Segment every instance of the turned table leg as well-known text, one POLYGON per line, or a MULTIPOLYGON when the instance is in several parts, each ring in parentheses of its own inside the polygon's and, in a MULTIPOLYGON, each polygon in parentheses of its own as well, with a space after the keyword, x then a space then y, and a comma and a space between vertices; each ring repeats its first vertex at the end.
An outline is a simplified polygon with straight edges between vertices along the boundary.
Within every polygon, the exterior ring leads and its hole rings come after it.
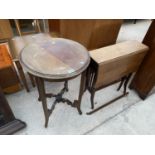
POLYGON ((47 127, 48 126, 49 114, 47 106, 46 94, 45 91, 44 80, 42 78, 36 77, 37 84, 39 96, 40 101, 42 102, 43 109, 45 117, 45 127, 47 127))
POLYGON ((35 83, 34 76, 32 74, 28 73, 30 79, 33 87, 35 87, 35 83))
POLYGON ((77 109, 80 115, 82 114, 81 108, 81 104, 82 96, 85 90, 86 78, 86 71, 84 71, 81 75, 81 80, 80 84, 79 95, 78 100, 74 100, 74 106, 78 108, 77 109))

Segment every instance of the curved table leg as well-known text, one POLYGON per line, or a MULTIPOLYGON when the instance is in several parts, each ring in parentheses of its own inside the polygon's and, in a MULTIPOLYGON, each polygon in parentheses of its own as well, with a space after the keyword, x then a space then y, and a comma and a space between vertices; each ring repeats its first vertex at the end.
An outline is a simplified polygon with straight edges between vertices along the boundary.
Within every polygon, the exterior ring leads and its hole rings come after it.
POLYGON ((68 99, 62 97, 64 93, 68 91, 68 81, 65 81, 64 86, 64 88, 60 91, 61 92, 55 95, 53 94, 46 94, 44 82, 44 79, 39 77, 35 77, 38 90, 39 96, 38 100, 42 102, 43 109, 45 117, 45 127, 49 126, 48 125, 48 121, 50 116, 55 108, 56 104, 61 102, 66 103, 71 106, 74 107, 76 107, 80 115, 81 113, 82 115, 81 107, 80 109, 81 104, 82 96, 84 92, 85 88, 86 80, 86 72, 84 71, 81 76, 81 80, 80 84, 79 95, 78 100, 74 100, 74 101, 73 105, 72 102, 68 99), (49 97, 54 97, 56 98, 51 108, 52 109, 48 109, 47 105, 47 101, 46 98, 49 97))
POLYGON ((121 88, 126 78, 127 77, 122 77, 121 81, 118 88, 117 89, 118 92, 121 88))
POLYGON ((94 102, 95 90, 92 90, 91 93, 91 109, 94 109, 94 102))
POLYGON ((28 73, 29 77, 33 87, 35 87, 35 83, 34 76, 32 74, 28 73))
POLYGON ((82 114, 81 108, 81 104, 82 96, 85 90, 86 78, 86 71, 84 71, 81 75, 81 80, 80 84, 79 95, 78 100, 74 100, 74 104, 73 102, 74 107, 77 107, 77 109, 80 115, 82 114))
POLYGON ((42 78, 36 77, 35 76, 37 83, 38 90, 39 94, 39 98, 41 102, 42 100, 42 104, 45 117, 45 127, 49 126, 48 125, 49 116, 49 112, 47 107, 47 103, 45 90, 44 81, 42 78))
POLYGON ((126 94, 127 85, 132 75, 132 73, 130 73, 127 77, 124 84, 124 94, 126 94))

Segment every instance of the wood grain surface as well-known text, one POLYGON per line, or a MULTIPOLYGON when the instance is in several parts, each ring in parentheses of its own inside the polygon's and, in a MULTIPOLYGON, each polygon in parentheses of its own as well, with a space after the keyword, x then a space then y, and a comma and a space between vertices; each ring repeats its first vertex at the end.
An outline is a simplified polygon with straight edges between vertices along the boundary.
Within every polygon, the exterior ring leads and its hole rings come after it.
POLYGON ((90 49, 94 49, 102 47, 116 43, 116 40, 121 26, 123 22, 123 20, 121 19, 58 19, 50 19, 49 22, 49 26, 50 32, 54 32, 59 33, 59 34, 61 37, 71 39, 80 43, 90 50, 90 49))
POLYGON ((20 88, 20 83, 15 69, 10 55, 9 52, 8 44, 6 43, 2 43, 4 44, 0 44, 0 85, 5 93, 10 93, 15 92, 19 90, 20 90, 21 86, 20 88))
POLYGON ((4 44, 0 44, 0 69, 9 67, 9 66, 13 65, 12 60, 11 62, 11 57, 8 51, 9 51, 9 49, 7 43, 2 43, 4 44))
POLYGON ((145 37, 144 38, 143 43, 149 46, 149 50, 140 67, 132 81, 130 87, 136 90, 136 91, 142 99, 144 99, 148 96, 155 84, 155 20, 153 20, 147 32, 145 37))
POLYGON ((8 39, 13 37, 13 34, 11 26, 8 19, 0 19, 0 39, 8 39))
POLYGON ((136 41, 126 41, 128 42, 123 42, 118 44, 102 48, 96 50, 90 51, 91 58, 96 62, 97 68, 97 77, 96 81, 95 88, 98 88, 102 86, 107 85, 112 82, 118 80, 124 76, 125 76, 136 71, 141 63, 145 55, 148 50, 148 47, 136 41))
POLYGON ((23 65, 27 71, 35 75, 39 75, 39 76, 48 78, 53 77, 57 79, 58 78, 63 78, 71 76, 74 76, 84 70, 85 70, 89 63, 90 59, 89 54, 86 48, 80 44, 74 41, 66 39, 60 38, 52 38, 49 34, 45 34, 41 33, 39 34, 29 35, 20 37, 16 37, 12 39, 11 43, 11 47, 13 47, 15 53, 18 57, 16 58, 19 58, 19 54, 20 54, 20 60, 23 65))

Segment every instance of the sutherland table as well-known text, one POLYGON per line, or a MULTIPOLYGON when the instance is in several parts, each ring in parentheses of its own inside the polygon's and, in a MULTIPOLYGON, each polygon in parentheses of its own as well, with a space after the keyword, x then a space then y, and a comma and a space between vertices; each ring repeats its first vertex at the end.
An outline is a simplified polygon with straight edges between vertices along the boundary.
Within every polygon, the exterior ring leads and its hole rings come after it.
POLYGON ((129 40, 131 41, 126 41, 113 45, 90 51, 90 55, 92 59, 87 72, 87 87, 89 91, 91 94, 91 106, 94 110, 90 112, 86 113, 88 114, 92 114, 97 111, 105 107, 128 94, 127 89, 127 85, 132 74, 132 73, 136 72, 140 65, 144 57, 148 50, 147 46, 135 40, 129 40), (123 94, 115 98, 95 109, 94 109, 94 100, 95 92, 99 90, 115 83, 119 81, 121 81, 121 82, 117 90, 119 91, 123 85, 124 89, 123 94))
POLYGON ((42 102, 45 118, 45 127, 47 127, 48 123, 49 117, 52 113, 54 109, 56 104, 61 102, 66 103, 71 106, 77 108, 79 114, 82 114, 80 107, 82 95, 84 91, 86 74, 85 71, 89 64, 90 60, 89 54, 88 54, 87 50, 83 46, 76 42, 71 40, 60 38, 52 38, 47 34, 39 34, 41 35, 36 35, 32 36, 32 43, 27 44, 23 49, 20 54, 19 60, 23 66, 27 71, 28 72, 35 77, 39 94, 39 96, 38 100, 42 102), (73 104, 69 99, 67 99, 62 97, 65 92, 68 91, 68 80, 72 79, 76 77, 81 74, 81 79, 80 88, 78 100, 74 100, 73 104), (46 93, 44 83, 44 81, 59 82, 65 81, 64 82, 64 88, 58 94, 46 93), (47 103, 46 98, 49 97, 55 97, 55 101, 50 109, 47 108, 47 103))

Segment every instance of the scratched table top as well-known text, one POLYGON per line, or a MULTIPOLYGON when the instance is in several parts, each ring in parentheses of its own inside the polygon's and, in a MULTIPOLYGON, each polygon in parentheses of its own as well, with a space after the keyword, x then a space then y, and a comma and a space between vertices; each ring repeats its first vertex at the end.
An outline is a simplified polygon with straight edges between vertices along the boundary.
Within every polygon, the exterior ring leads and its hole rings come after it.
POLYGON ((50 79, 59 79, 70 78, 80 74, 81 73, 88 67, 90 61, 90 57, 88 52, 86 48, 80 44, 74 41, 66 39, 60 38, 52 38, 49 34, 45 34, 41 33, 40 34, 30 35, 16 38, 21 46, 19 47, 23 46, 23 48, 20 53, 19 55, 19 59, 24 68, 30 73, 36 76, 45 78, 50 79))

